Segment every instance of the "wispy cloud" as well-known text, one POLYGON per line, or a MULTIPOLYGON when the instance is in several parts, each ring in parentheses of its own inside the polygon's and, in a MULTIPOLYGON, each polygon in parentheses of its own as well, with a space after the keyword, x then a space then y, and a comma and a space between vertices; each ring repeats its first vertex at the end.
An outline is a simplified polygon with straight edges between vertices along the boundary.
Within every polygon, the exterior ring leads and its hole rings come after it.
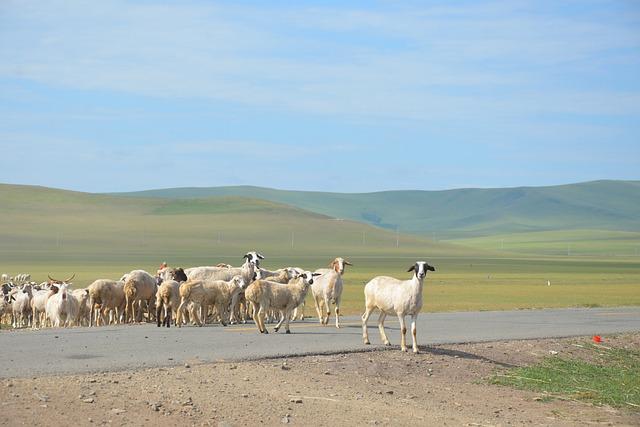
POLYGON ((107 2, 49 2, 32 3, 12 2, 5 4, 0 24, 0 76, 30 79, 48 84, 83 89, 113 90, 155 97, 187 97, 325 114, 443 120, 489 115, 526 115, 534 111, 555 111, 585 114, 636 114, 640 90, 625 95, 629 102, 620 103, 620 92, 606 87, 595 94, 596 102, 580 102, 595 97, 581 88, 563 88, 567 74, 575 74, 576 79, 598 77, 581 68, 606 56, 615 61, 624 56, 638 67, 640 40, 633 18, 616 18, 616 22, 600 22, 596 16, 558 17, 536 10, 537 2, 492 2, 475 5, 413 5, 364 10, 349 6, 338 9, 300 5, 287 9, 219 3, 177 2, 158 4, 119 1, 107 2), (552 89, 553 96, 531 96, 539 89, 552 89))

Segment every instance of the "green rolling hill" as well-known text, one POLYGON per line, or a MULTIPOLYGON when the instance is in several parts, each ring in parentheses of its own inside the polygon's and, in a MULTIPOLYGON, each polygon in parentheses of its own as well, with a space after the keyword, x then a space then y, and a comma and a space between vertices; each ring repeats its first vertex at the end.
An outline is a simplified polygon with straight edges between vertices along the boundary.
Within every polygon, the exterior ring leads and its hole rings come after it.
POLYGON ((199 188, 182 188, 155 190, 118 194, 127 197, 188 199, 215 196, 236 196, 267 200, 286 204, 333 217, 365 222, 382 228, 442 239, 465 239, 502 234, 584 229, 595 230, 640 231, 640 181, 595 181, 584 183, 544 187, 530 187, 483 189, 460 189, 441 191, 390 191, 371 193, 351 194, 278 190, 251 186, 199 188))
POLYGON ((232 196, 224 196, 188 199, 164 198, 138 198, 84 193, 29 186, 0 185, 2 212, 0 216, 0 259, 6 263, 27 260, 32 261, 107 262, 124 263, 128 261, 156 263, 166 258, 189 265, 229 259, 236 265, 238 255, 255 248, 272 257, 308 256, 325 259, 340 254, 344 256, 409 256, 431 254, 445 255, 477 254, 483 252, 405 234, 398 235, 394 232, 349 220, 337 220, 325 215, 270 201, 232 196))

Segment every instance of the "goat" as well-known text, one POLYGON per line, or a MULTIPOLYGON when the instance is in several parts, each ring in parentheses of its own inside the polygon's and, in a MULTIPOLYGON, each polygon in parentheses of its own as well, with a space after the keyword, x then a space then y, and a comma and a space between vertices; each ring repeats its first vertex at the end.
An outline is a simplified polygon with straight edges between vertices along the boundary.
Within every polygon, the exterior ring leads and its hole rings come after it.
POLYGON ((401 329, 401 351, 407 351, 405 334, 406 335, 405 315, 412 315, 412 345, 414 354, 418 352, 418 348, 416 336, 416 321, 423 304, 422 292, 424 279, 429 271, 435 271, 434 267, 423 261, 417 261, 407 272, 414 272, 412 279, 403 281, 385 276, 378 276, 367 283, 364 288, 365 300, 365 311, 362 317, 363 339, 366 345, 370 344, 368 337, 367 322, 373 310, 380 309, 380 316, 378 320, 378 325, 382 341, 386 345, 391 345, 384 331, 384 320, 388 314, 397 314, 401 329))
POLYGON ((62 283, 61 285, 52 285, 58 288, 58 290, 54 295, 50 296, 46 303, 46 314, 53 327, 73 326, 77 317, 78 307, 78 303, 75 297, 69 292, 67 283, 62 283))

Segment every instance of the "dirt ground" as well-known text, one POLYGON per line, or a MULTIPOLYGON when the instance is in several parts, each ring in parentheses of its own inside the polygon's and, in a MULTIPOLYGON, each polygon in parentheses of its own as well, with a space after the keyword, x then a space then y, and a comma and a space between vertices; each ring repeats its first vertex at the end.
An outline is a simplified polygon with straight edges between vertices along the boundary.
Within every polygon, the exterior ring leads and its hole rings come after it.
MULTIPOLYGON (((590 338, 568 338, 434 346, 422 348, 421 354, 403 353, 397 350, 237 362, 199 363, 195 361, 184 366, 92 374, 3 380, 0 386, 0 425, 192 425, 196 426, 295 425, 447 425, 461 426, 530 425, 640 425, 640 412, 593 405, 572 400, 543 398, 540 394, 489 384, 488 377, 506 367, 526 365, 555 352, 562 356, 581 357, 585 351, 578 346, 588 342, 590 338)), ((607 346, 640 347, 640 333, 603 337, 607 346)))

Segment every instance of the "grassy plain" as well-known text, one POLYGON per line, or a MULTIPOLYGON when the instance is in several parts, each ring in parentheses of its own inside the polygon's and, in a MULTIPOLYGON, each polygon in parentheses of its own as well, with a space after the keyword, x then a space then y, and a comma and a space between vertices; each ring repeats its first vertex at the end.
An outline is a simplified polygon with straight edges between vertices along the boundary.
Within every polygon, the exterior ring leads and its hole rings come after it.
MULTIPOLYGON (((339 221, 326 216, 267 201, 234 197, 222 197, 184 200, 168 199, 140 199, 80 193, 34 187, 0 185, 0 271, 13 275, 22 272, 30 272, 35 280, 45 280, 47 275, 64 278, 76 272, 75 286, 85 286, 98 278, 116 278, 133 269, 141 268, 154 272, 161 260, 175 266, 211 265, 222 261, 238 266, 245 251, 257 249, 267 257, 263 265, 270 268, 293 265, 311 269, 323 267, 335 256, 343 256, 355 264, 344 276, 343 314, 354 314, 363 311, 363 285, 375 275, 410 276, 406 271, 416 259, 426 259, 438 269, 427 277, 425 292, 425 311, 494 310, 554 307, 640 305, 640 257, 573 256, 532 257, 495 251, 483 247, 473 248, 405 235, 347 220, 339 221)), ((307 313, 313 313, 312 305, 307 304, 307 313)))

